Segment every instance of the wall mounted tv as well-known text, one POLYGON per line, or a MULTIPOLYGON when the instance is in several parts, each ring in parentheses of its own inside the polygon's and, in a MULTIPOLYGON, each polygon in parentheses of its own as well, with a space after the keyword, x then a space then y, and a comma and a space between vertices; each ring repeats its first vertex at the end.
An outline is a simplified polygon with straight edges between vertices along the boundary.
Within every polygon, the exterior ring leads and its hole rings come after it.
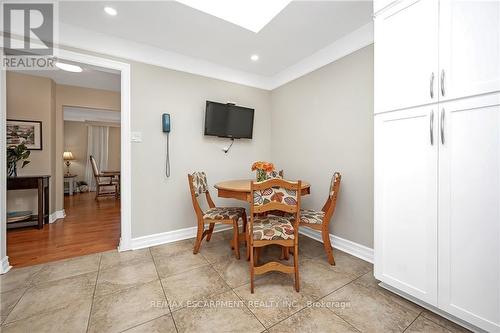
POLYGON ((251 139, 253 131, 254 109, 245 107, 237 106, 233 104, 225 104, 209 101, 206 102, 205 124, 204 133, 205 135, 238 139, 243 138, 251 139))

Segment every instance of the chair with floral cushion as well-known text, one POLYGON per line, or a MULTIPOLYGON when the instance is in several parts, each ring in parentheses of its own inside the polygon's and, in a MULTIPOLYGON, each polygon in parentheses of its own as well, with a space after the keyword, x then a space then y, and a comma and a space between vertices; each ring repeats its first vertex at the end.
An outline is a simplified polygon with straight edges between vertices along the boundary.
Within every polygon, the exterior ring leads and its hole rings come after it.
POLYGON ((295 288, 298 293, 299 289, 298 252, 298 233, 300 209, 301 182, 291 182, 278 178, 274 178, 261 182, 251 182, 251 197, 253 200, 251 207, 250 221, 247 227, 247 249, 250 255, 250 263, 251 293, 254 293, 254 276, 266 273, 270 271, 277 271, 295 275, 295 288), (255 257, 256 250, 272 244, 278 245, 287 248, 294 247, 294 266, 285 265, 278 262, 269 262, 259 266, 255 257), (289 217, 266 214, 273 211, 279 211, 291 214, 294 214, 289 217))
POLYGON ((341 174, 338 172, 334 172, 329 189, 329 194, 325 204, 320 211, 310 209, 304 210, 306 209, 301 210, 300 215, 300 227, 307 227, 321 232, 323 243, 327 256, 328 261, 331 265, 335 265, 335 262, 329 235, 329 227, 330 221, 335 211, 336 203, 340 187, 341 179, 341 174))
POLYGON ((203 239, 206 235, 206 242, 210 241, 214 228, 216 223, 229 224, 233 226, 233 234, 232 247, 234 250, 236 258, 240 259, 239 246, 239 235, 238 222, 241 217, 245 229, 247 219, 245 209, 240 207, 216 207, 209 193, 207 180, 204 172, 195 172, 192 174, 188 174, 188 178, 193 206, 196 213, 198 224, 197 235, 193 252, 194 254, 198 253, 203 239), (201 208, 198 200, 200 195, 205 194, 205 195, 209 209, 204 212, 201 208), (206 224, 208 224, 208 228, 204 229, 206 224))

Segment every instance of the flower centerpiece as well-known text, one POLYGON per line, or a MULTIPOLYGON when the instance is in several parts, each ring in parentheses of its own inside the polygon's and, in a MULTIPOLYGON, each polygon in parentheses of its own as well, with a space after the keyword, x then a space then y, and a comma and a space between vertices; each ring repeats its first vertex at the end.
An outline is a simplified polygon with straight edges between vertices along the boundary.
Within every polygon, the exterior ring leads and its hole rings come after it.
POLYGON ((267 179, 267 174, 273 171, 275 166, 271 163, 263 161, 258 161, 253 163, 251 171, 256 171, 256 178, 258 182, 263 181, 267 179))

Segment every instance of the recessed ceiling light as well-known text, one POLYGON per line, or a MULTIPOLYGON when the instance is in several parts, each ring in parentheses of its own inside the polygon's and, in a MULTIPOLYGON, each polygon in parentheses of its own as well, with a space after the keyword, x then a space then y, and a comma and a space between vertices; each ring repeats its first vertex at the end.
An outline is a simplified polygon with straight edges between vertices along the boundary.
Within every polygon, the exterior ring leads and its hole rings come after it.
POLYGON ((58 62, 54 65, 60 69, 65 71, 78 73, 83 71, 83 70, 80 66, 64 63, 58 62))
POLYGON ((114 8, 108 6, 104 8, 104 10, 108 15, 112 16, 116 16, 117 14, 117 10, 114 8))
POLYGON ((255 54, 253 55, 249 58, 253 61, 258 61, 259 59, 259 55, 255 54))
POLYGON ((209 14, 237 25, 254 32, 257 33, 275 17, 282 10, 291 2, 291 0, 255 1, 246 1, 224 0, 211 1, 203 0, 176 0, 179 2, 193 8, 209 14))

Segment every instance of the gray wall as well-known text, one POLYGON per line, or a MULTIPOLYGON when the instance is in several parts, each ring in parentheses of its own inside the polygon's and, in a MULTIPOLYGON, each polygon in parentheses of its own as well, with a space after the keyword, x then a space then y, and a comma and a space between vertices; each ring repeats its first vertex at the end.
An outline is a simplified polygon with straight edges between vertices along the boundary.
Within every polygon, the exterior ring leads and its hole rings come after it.
POLYGON ((243 202, 217 198, 216 192, 213 186, 216 182, 233 178, 252 178, 251 165, 255 160, 270 160, 271 121, 270 92, 223 81, 138 63, 131 63, 131 123, 132 131, 142 132, 143 143, 132 143, 132 238, 184 228, 196 226, 196 221, 190 197, 187 178, 187 174, 198 170, 207 172, 208 181, 215 204, 244 206, 243 202), (227 155, 220 149, 230 144, 230 140, 203 136, 204 113, 206 100, 235 103, 239 105, 255 108, 253 140, 236 140, 231 151, 227 155), (167 179, 165 175, 165 136, 161 127, 161 113, 171 113, 170 151, 171 163, 171 177, 167 179))
POLYGON ((271 153, 273 162, 286 171, 287 179, 302 179, 312 184, 312 195, 303 198, 303 207, 320 209, 326 200, 329 183, 333 171, 340 171, 343 177, 335 215, 330 226, 330 232, 335 235, 372 248, 373 244, 373 51, 373 44, 349 55, 274 90, 271 95, 272 110, 271 153))

